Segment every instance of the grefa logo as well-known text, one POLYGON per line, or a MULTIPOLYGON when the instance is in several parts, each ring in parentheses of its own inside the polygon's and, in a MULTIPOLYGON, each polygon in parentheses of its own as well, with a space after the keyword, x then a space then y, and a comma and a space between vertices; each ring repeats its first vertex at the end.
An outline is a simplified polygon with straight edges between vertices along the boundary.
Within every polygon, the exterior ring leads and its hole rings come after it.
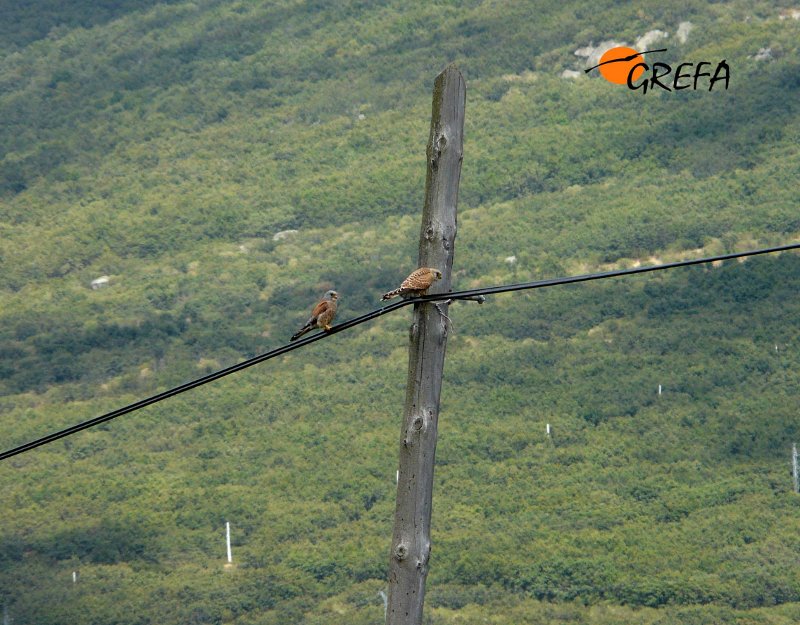
POLYGON ((645 61, 643 55, 666 52, 666 48, 638 52, 632 48, 624 46, 617 46, 608 50, 601 56, 599 64, 585 70, 586 74, 595 69, 599 69, 600 74, 611 83, 625 85, 632 91, 641 91, 644 95, 648 90, 653 91, 657 87, 667 92, 678 91, 685 89, 713 91, 715 86, 723 86, 727 91, 730 80, 730 68, 725 59, 717 62, 713 71, 714 63, 706 61, 680 63, 674 68, 666 63, 657 61, 649 63, 645 61))

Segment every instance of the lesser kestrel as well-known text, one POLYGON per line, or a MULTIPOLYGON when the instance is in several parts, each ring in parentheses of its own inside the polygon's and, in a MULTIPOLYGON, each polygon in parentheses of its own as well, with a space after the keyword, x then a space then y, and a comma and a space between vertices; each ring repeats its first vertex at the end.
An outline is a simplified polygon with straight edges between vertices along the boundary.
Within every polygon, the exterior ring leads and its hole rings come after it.
POLYGON ((386 293, 382 296, 382 300, 387 300, 399 295, 404 298, 421 296, 426 294, 428 288, 432 285, 434 281, 442 278, 442 273, 439 269, 423 267, 418 269, 413 272, 401 283, 400 287, 386 293))
POLYGON ((297 333, 292 336, 290 340, 293 341, 299 338, 304 334, 316 328, 322 329, 326 331, 330 331, 332 322, 337 312, 337 303, 339 296, 337 292, 333 290, 329 290, 325 294, 323 298, 313 309, 310 317, 307 322, 297 333))

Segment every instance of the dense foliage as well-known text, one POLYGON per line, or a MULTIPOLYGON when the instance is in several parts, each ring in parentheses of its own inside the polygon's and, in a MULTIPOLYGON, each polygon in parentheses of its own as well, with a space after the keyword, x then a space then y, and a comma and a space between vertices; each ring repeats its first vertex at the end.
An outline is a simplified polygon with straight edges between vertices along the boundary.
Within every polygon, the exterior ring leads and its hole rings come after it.
MULTIPOLYGON (((796 240, 800 228, 799 22, 770 2, 642 2, 634 10, 614 2, 296 2, 126 0, 5 4, 0 34, 0 434, 5 449, 277 346, 298 328, 318 294, 333 286, 342 294, 341 319, 365 312, 415 264, 433 78, 448 61, 456 61, 467 80, 468 102, 456 256, 456 288, 497 284, 739 250, 796 240), (664 61, 728 61, 732 71, 730 90, 634 93, 595 77, 561 78, 564 69, 583 70, 575 49, 607 39, 632 41, 653 28, 668 31, 664 61), (695 25, 684 44, 673 36, 683 20, 695 25), (108 275, 108 287, 92 290, 90 282, 108 275)), ((492 297, 485 305, 454 304, 442 402, 427 613, 429 623, 786 624, 800 621, 800 498, 792 492, 789 450, 798 437, 800 263, 794 253, 636 277, 492 297)), ((391 530, 399 418, 404 394, 408 309, 0 464, 0 601, 11 623, 105 623, 363 624, 380 622, 391 530), (232 522, 234 566, 225 567, 224 521, 232 522)))

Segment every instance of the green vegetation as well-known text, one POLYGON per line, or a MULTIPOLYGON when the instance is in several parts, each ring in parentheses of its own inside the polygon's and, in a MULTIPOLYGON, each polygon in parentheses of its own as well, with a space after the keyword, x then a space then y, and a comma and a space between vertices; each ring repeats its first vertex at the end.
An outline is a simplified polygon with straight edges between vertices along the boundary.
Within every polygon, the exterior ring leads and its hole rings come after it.
MULTIPOLYGON (((639 2, 636 12, 614 2, 382 2, 130 2, 18 4, 0 26, 0 441, 4 450, 282 344, 300 326, 316 296, 334 286, 342 295, 340 319, 367 312, 415 263, 433 77, 448 61, 456 60, 468 83, 467 115, 456 258, 455 288, 498 284, 745 249, 795 240, 800 230, 799 20, 779 19, 780 8, 766 2, 639 2), (651 28, 674 32, 684 19, 695 24, 687 42, 664 41, 668 63, 727 60, 733 75, 728 92, 633 93, 595 78, 561 79, 563 69, 583 69, 574 49, 607 39, 633 41, 651 28), (109 287, 93 291, 90 282, 109 275, 109 287), (769 46, 771 60, 753 58, 769 46)), ((793 493, 788 462, 798 432, 800 273, 797 254, 493 297, 485 305, 454 304, 442 402, 426 617, 431 624, 787 624, 800 621, 800 498, 793 493)), ((404 395, 408 313, 407 309, 125 417, 0 463, 0 599, 13 623, 88 623, 363 624, 380 622, 392 520, 399 417, 404 395), (225 568, 224 521, 232 522, 234 567, 225 568)))

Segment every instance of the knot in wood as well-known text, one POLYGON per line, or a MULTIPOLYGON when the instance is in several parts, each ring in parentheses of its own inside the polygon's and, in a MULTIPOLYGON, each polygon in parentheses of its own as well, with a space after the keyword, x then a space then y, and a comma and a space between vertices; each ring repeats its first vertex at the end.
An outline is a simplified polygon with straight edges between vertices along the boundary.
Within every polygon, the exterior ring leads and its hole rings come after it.
POLYGON ((394 551, 395 558, 400 561, 404 560, 408 554, 408 547, 405 543, 401 542, 396 547, 394 551))
POLYGON ((433 225, 429 224, 425 229, 425 239, 429 241, 433 239, 434 235, 434 229, 433 225))
POLYGON ((430 161, 431 169, 435 170, 438 169, 438 164, 441 157, 441 154, 447 143, 446 136, 442 133, 437 133, 432 143, 431 156, 430 161))
POLYGON ((431 544, 429 540, 427 540, 423 543, 421 551, 420 556, 416 563, 416 568, 420 570, 425 570, 427 566, 430 556, 431 548, 431 544))
POLYGON ((424 420, 422 416, 417 416, 413 419, 412 424, 412 428, 417 431, 421 430, 424 424, 424 420))

